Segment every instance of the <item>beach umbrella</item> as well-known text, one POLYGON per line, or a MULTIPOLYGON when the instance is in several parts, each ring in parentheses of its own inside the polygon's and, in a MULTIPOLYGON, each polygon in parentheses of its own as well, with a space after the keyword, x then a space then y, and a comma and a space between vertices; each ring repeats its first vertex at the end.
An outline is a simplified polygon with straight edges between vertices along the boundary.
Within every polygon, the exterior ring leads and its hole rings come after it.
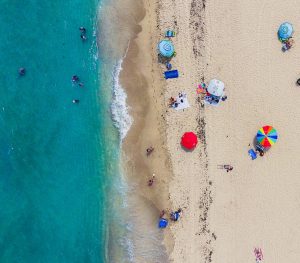
POLYGON ((209 83, 208 87, 207 88, 207 92, 215 96, 220 97, 223 95, 224 91, 224 83, 221 81, 216 79, 212 79, 209 83))
POLYGON ((195 148, 198 142, 198 138, 197 138, 196 134, 195 134, 192 132, 188 132, 184 133, 181 139, 181 145, 185 148, 189 150, 191 150, 195 148))
POLYGON ((174 47, 171 41, 167 40, 163 40, 161 41, 160 41, 158 45, 158 49, 161 55, 165 57, 172 57, 174 53, 174 47))
POLYGON ((163 218, 160 218, 159 220, 158 227, 161 228, 166 228, 168 225, 168 220, 163 218))
POLYGON ((257 133, 257 140, 262 146, 267 148, 272 146, 277 140, 278 139, 278 135, 276 129, 275 130, 272 126, 266 125, 268 126, 263 126, 262 129, 261 127, 257 133))
POLYGON ((288 23, 289 22, 285 22, 281 24, 278 30, 278 36, 280 40, 286 40, 291 37, 292 37, 293 32, 293 28, 292 24, 288 23))

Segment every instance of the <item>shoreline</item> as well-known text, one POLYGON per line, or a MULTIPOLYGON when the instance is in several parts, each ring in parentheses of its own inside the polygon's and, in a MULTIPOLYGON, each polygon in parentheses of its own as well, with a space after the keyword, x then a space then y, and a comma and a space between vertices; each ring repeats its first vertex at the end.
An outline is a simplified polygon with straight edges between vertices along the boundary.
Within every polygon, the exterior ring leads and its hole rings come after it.
MULTIPOLYGON (((166 147, 166 133, 165 112, 163 84, 161 80, 162 76, 159 66, 156 61, 157 55, 155 39, 158 38, 156 30, 156 4, 146 0, 144 0, 145 16, 139 23, 136 31, 130 42, 128 52, 123 62, 123 69, 120 75, 120 80, 128 96, 127 103, 130 108, 130 114, 133 118, 133 123, 123 143, 123 156, 122 161, 126 176, 130 184, 135 185, 129 197, 138 209, 139 213, 143 213, 142 220, 139 222, 140 226, 135 226, 135 231, 138 233, 143 230, 152 232, 160 242, 150 249, 163 254, 159 257, 152 254, 147 258, 147 262, 168 262, 168 254, 172 251, 173 243, 170 230, 167 229, 163 232, 157 228, 159 214, 162 209, 167 210, 171 207, 169 199, 168 186, 172 176, 169 157, 166 147), (154 151, 148 158, 146 155, 146 149, 150 146, 154 147, 154 151), (155 179, 153 186, 149 187, 147 183, 154 173, 155 179), (137 201, 138 198, 143 201, 137 201)), ((133 241, 138 255, 143 250, 145 255, 149 249, 146 244, 151 241, 152 237, 139 238, 133 237, 133 241)), ((144 255, 144 258, 137 256, 134 262, 144 262, 147 256, 144 255)))
POLYGON ((204 78, 205 60, 205 1, 195 4, 193 0, 176 4, 163 0, 153 4, 145 0, 146 15, 139 25, 141 27, 131 42, 121 75, 121 82, 128 96, 127 103, 131 108, 131 112, 134 122, 124 142, 124 157, 128 180, 137 184, 139 189, 135 193, 147 200, 144 209, 151 216, 152 227, 157 228, 159 212, 163 209, 168 213, 179 208, 183 208, 183 215, 181 221, 174 224, 170 222, 170 227, 160 232, 164 234, 163 242, 168 254, 166 261, 160 259, 160 262, 193 262, 194 258, 199 256, 211 260, 212 250, 211 244, 215 235, 210 232, 207 219, 210 205, 212 201, 211 192, 211 185, 207 173, 207 159, 205 129, 204 105, 199 103, 195 95, 197 84, 204 78), (172 65, 180 71, 181 76, 175 80, 167 80, 163 79, 164 66, 157 62, 157 43, 164 38, 165 29, 173 29, 178 33, 173 40, 177 54, 172 60, 172 65), (193 131, 197 133, 201 142, 197 149, 190 153, 185 152, 180 145, 180 137, 184 131, 193 131), (177 95, 181 91, 187 92, 191 108, 177 112, 167 106, 169 98, 177 95), (150 189, 146 183, 151 177, 152 173, 156 173, 156 181, 150 189), (146 158, 146 149, 149 145, 155 148, 153 156, 146 158), (191 163, 194 165, 187 168, 186 163, 191 163), (199 24, 202 29, 198 30, 199 24), (204 60, 199 63, 199 59, 204 60))

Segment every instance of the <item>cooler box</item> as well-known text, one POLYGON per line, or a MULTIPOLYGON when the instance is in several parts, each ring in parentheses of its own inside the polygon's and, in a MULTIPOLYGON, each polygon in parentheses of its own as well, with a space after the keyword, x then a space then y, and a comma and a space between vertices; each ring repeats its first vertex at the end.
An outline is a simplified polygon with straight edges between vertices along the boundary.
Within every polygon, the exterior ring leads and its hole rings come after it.
POLYGON ((164 72, 165 78, 166 79, 174 78, 178 78, 179 75, 178 70, 172 70, 164 72))

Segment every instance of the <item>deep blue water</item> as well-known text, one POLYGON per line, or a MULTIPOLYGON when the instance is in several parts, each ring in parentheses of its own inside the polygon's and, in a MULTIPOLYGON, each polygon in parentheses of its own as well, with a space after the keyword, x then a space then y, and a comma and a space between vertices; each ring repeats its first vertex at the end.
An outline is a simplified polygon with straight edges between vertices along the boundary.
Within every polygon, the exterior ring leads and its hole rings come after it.
POLYGON ((107 193, 114 168, 113 162, 117 160, 117 134, 110 121, 108 96, 101 96, 105 92, 101 85, 101 63, 96 58, 97 53, 96 38, 93 32, 96 28, 98 0, 28 0, 24 1, 12 0, 1 0, 0 5, 1 12, 0 22, 0 150, 0 262, 48 263, 106 262, 106 243, 107 193), (88 39, 84 44, 80 38, 79 26, 86 26, 88 39), (83 88, 71 83, 71 78, 74 73, 78 75, 84 84, 83 88), (22 77, 18 76, 18 67, 26 67, 26 75, 22 77), (80 99, 80 104, 73 104, 72 99, 80 99))

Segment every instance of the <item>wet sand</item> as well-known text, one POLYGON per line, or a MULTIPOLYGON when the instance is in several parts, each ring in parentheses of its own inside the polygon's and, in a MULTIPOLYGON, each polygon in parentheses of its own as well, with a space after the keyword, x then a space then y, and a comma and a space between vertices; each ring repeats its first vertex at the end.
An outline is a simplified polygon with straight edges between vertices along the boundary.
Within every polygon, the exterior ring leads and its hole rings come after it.
POLYGON ((133 124, 123 143, 123 162, 125 173, 129 183, 132 187, 129 196, 129 200, 135 204, 134 213, 139 214, 139 220, 135 223, 133 236, 134 248, 136 254, 134 258, 134 262, 167 262, 168 258, 166 250, 170 252, 172 249, 172 240, 170 230, 161 231, 157 228, 159 215, 162 209, 167 210, 171 207, 169 199, 169 195, 168 188, 171 177, 171 165, 167 151, 164 96, 162 77, 157 61, 156 42, 157 37, 155 4, 150 1, 144 1, 144 5, 147 10, 144 17, 137 28, 134 36, 130 41, 128 51, 122 65, 123 69, 120 76, 122 85, 125 89, 128 96, 127 102, 130 108, 130 113, 134 120, 133 124), (146 149, 151 146, 155 149, 150 156, 146 156, 146 149), (148 180, 151 179, 153 174, 155 174, 154 184, 150 187, 148 185, 148 180), (166 247, 162 245, 164 237, 166 237, 165 242, 166 247), (153 237, 157 242, 153 244, 153 237))

